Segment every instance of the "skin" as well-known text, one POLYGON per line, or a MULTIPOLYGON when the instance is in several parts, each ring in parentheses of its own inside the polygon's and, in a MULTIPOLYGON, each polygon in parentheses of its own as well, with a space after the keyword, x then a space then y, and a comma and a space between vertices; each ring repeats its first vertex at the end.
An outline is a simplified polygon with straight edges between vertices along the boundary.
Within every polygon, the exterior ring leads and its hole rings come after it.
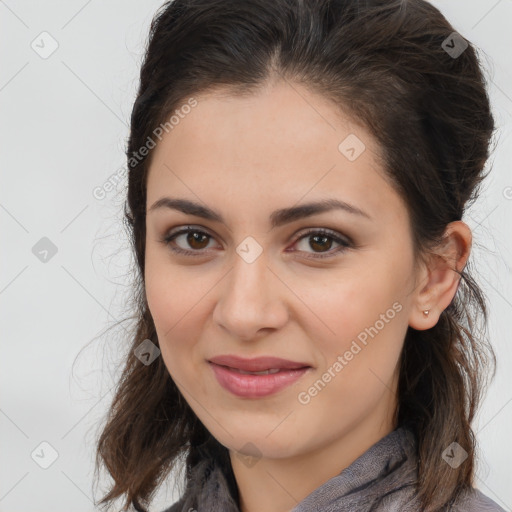
POLYGON ((447 241, 435 257, 415 265, 407 207, 385 176, 379 162, 379 148, 372 134, 322 97, 298 85, 277 80, 250 97, 233 97, 218 90, 197 96, 198 103, 154 148, 147 184, 146 253, 145 283, 148 305, 153 316, 164 363, 181 392, 206 428, 228 449, 240 493, 242 512, 287 512, 318 487, 341 471, 394 428, 399 358, 408 326, 419 330, 432 328, 455 294, 460 277, 452 269, 462 270, 470 253, 471 231, 461 220, 447 226, 447 241), (251 357, 270 355, 307 363, 314 368, 291 386, 264 398, 239 398, 221 387, 206 360, 221 353, 251 357), (371 219, 338 210, 322 213, 271 229, 269 217, 273 211, 324 198, 339 198, 365 211, 371 219), (297 396, 311 387, 351 346, 352 341, 390 309, 396 312, 361 349, 308 403, 300 403, 297 396), (166 208, 150 210, 152 204, 164 196, 191 199, 220 212, 225 224, 166 208), (174 240, 174 246, 201 253, 198 257, 175 254, 162 240, 172 229, 191 226, 211 236, 195 241, 183 234, 174 240), (356 244, 336 254, 340 244, 329 238, 315 243, 314 235, 302 236, 310 228, 327 228, 356 244), (352 162, 337 147, 349 134, 355 134, 367 148, 352 162), (235 249, 249 236, 256 240, 263 252, 250 264, 235 249), (314 259, 315 255, 331 253, 331 258, 314 259))

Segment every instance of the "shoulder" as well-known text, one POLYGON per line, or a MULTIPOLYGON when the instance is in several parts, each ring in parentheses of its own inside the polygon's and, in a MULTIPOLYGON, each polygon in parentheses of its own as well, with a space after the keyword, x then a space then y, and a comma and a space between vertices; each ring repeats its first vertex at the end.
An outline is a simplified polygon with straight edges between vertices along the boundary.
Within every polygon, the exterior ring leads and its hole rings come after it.
POLYGON ((503 508, 490 498, 477 489, 473 488, 465 493, 461 497, 450 510, 450 512, 507 512, 503 508))

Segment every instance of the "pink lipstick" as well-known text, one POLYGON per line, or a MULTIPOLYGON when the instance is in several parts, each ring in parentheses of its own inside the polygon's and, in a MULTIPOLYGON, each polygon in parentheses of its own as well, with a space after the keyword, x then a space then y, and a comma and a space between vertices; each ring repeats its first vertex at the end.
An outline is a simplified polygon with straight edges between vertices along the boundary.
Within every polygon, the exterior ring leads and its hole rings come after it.
POLYGON ((306 363, 288 360, 269 356, 247 359, 236 356, 227 355, 210 358, 209 362, 220 385, 236 396, 248 398, 257 398, 271 395, 292 384, 302 377, 312 367, 306 363))

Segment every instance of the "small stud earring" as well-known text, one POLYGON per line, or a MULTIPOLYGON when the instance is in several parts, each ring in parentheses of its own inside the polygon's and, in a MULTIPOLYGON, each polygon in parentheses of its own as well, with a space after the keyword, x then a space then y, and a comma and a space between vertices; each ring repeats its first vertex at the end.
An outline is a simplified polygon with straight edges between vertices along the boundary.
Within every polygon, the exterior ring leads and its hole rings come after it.
POLYGON ((424 310, 423 313, 427 318, 429 314, 429 310, 424 310))

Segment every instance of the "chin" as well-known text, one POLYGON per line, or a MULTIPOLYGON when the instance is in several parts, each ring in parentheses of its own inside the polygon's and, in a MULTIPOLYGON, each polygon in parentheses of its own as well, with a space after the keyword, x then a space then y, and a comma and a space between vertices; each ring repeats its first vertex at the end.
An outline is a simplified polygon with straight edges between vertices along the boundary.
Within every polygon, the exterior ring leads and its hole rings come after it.
POLYGON ((231 436, 225 430, 217 431, 210 431, 215 438, 224 446, 236 454, 258 458, 286 458, 294 455, 298 448, 297 437, 284 430, 278 433, 273 431, 275 428, 275 423, 264 428, 261 427, 247 428, 247 417, 244 425, 236 426, 232 424, 224 426, 231 436))

